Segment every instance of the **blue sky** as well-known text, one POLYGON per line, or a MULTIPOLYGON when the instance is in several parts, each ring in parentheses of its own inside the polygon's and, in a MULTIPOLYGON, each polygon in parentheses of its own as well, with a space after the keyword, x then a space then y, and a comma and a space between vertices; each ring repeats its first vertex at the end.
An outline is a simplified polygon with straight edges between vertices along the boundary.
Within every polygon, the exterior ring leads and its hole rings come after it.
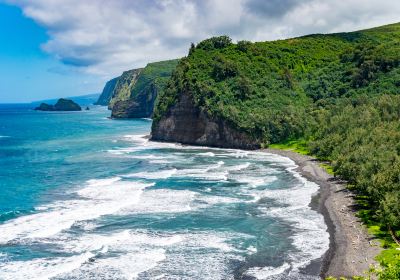
POLYGON ((186 55, 191 42, 196 43, 211 36, 228 35, 234 40, 262 41, 287 38, 314 33, 327 33, 359 30, 391 23, 400 22, 400 0, 394 0, 191 0, 22 0, 0 0, 0 103, 9 102, 28 102, 34 100, 81 95, 100 92, 106 81, 119 75, 124 71, 145 66, 149 62, 178 58, 186 55))
POLYGON ((0 47, 0 103, 26 102, 54 97, 71 96, 100 92, 102 84, 98 77, 89 75, 83 75, 73 69, 68 68, 51 55, 44 52, 41 48, 41 44, 45 43, 49 38, 45 29, 37 24, 32 20, 24 16, 20 8, 4 4, 0 4, 0 34, 1 38, 0 47))

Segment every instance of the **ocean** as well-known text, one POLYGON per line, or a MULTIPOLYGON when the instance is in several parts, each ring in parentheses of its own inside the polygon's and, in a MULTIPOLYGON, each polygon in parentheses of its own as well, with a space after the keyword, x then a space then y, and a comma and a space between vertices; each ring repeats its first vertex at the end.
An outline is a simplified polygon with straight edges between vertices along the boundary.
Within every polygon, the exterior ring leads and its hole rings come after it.
POLYGON ((260 152, 187 146, 176 144, 151 142, 145 137, 151 131, 151 120, 111 120, 109 111, 102 107, 92 107, 91 111, 73 112, 36 112, 24 106, 0 105, 0 279, 242 279, 318 279, 320 260, 329 247, 329 235, 323 217, 310 206, 311 199, 318 191, 318 185, 308 181, 295 171, 296 165, 289 159, 275 155, 260 152))

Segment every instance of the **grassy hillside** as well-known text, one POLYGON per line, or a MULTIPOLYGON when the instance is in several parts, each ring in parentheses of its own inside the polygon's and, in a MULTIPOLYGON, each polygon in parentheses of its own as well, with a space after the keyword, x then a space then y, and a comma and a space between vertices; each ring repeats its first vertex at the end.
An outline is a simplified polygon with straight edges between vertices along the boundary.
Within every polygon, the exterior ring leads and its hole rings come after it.
MULTIPOLYGON (((154 117, 155 124, 165 114, 183 92, 191 94, 195 103, 212 117, 225 119, 231 126, 247 133, 264 145, 286 143, 300 143, 302 151, 311 153, 322 159, 331 161, 334 174, 348 180, 363 207, 360 213, 366 223, 372 225, 387 236, 400 236, 400 23, 356 32, 323 35, 319 34, 279 41, 254 43, 243 41, 234 44, 225 36, 208 39, 190 48, 188 57, 182 59, 160 98, 154 117)), ((382 275, 380 279, 400 279, 392 276, 400 273, 400 251, 394 249, 381 258, 383 264, 390 267, 387 271, 391 276, 382 275)), ((386 243, 386 247, 393 247, 393 241, 386 243)))
POLYGON ((147 64, 145 68, 141 72, 134 87, 131 89, 130 97, 133 98, 142 92, 147 90, 151 85, 155 85, 158 90, 162 90, 166 85, 167 82, 171 76, 171 74, 176 67, 179 61, 178 59, 174 59, 176 60, 171 60, 151 63, 147 64))

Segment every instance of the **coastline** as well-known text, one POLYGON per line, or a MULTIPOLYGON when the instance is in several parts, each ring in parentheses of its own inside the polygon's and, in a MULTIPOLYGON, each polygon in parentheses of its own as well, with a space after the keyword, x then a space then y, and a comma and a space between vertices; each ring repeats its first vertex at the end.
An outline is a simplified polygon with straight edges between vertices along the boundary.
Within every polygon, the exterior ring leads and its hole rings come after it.
POLYGON ((379 242, 373 236, 369 235, 366 228, 362 224, 359 218, 355 216, 356 206, 351 192, 346 189, 345 183, 338 180, 324 170, 316 159, 310 156, 298 154, 292 151, 267 148, 259 151, 279 155, 292 159, 298 166, 297 171, 307 179, 316 183, 320 186, 319 195, 313 198, 317 200, 316 208, 324 217, 330 236, 330 242, 329 249, 323 257, 321 269, 321 278, 330 276, 339 277, 365 276, 364 272, 368 271, 370 265, 378 264, 374 259, 382 249, 379 242))

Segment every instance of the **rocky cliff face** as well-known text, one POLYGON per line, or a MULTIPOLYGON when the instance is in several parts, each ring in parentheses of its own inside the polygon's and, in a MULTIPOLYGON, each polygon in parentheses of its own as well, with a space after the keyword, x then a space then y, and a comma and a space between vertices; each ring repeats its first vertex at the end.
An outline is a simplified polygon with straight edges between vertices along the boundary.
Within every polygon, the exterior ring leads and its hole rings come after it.
POLYGON ((152 127, 151 140, 160 141, 177 142, 185 144, 208 146, 227 148, 254 149, 260 148, 259 142, 246 134, 233 128, 224 120, 211 118, 204 112, 195 105, 190 94, 186 93, 182 93, 179 98, 178 102, 175 103, 161 119, 154 122, 152 127))
POLYGON ((107 82, 100 96, 95 104, 96 105, 108 106, 110 102, 113 95, 113 92, 116 86, 119 77, 117 77, 107 82))
POLYGON ((109 109, 113 110, 113 107, 117 102, 129 100, 131 96, 131 93, 136 84, 139 75, 143 69, 141 68, 139 69, 135 69, 123 72, 123 73, 118 79, 112 94, 112 97, 108 105, 109 109))
POLYGON ((115 91, 120 92, 117 94, 118 98, 113 98, 110 104, 113 118, 147 118, 152 117, 155 103, 157 96, 164 88, 179 60, 170 60, 152 63, 149 63, 145 68, 137 70, 132 70, 134 73, 128 73, 131 81, 121 82, 125 75, 125 72, 119 80, 115 89, 115 91), (124 83, 130 85, 123 87, 124 83), (121 91, 119 88, 121 83, 121 91))
POLYGON ((118 101, 114 104, 112 111, 111 118, 147 118, 152 117, 154 106, 158 91, 156 86, 152 83, 150 86, 136 95, 135 97, 128 100, 118 101))

